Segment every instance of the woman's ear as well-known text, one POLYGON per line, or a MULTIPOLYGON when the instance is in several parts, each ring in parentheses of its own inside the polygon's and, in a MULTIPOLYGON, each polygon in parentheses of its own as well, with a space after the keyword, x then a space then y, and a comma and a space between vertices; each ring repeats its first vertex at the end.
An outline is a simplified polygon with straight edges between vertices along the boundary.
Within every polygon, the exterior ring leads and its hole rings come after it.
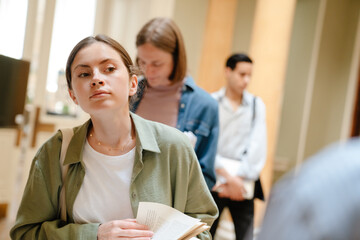
POLYGON ((68 89, 69 94, 74 103, 78 105, 78 102, 73 91, 73 90, 68 89))
POLYGON ((130 80, 129 91, 129 96, 132 96, 136 94, 137 90, 138 83, 138 79, 136 75, 132 75, 130 80))

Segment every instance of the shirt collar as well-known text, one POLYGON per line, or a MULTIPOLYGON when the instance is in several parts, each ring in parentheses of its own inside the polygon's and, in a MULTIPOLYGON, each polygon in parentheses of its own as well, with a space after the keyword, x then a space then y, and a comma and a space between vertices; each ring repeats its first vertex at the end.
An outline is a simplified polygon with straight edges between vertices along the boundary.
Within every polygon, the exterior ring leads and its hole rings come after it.
MULTIPOLYGON (((152 128, 148 126, 147 122, 143 119, 130 111, 130 115, 133 121, 135 126, 137 139, 136 144, 136 148, 153 152, 160 153, 160 150, 154 134, 151 130, 152 128)), ((67 153, 64 161, 64 165, 69 164, 73 164, 81 161, 83 154, 83 147, 86 139, 88 127, 92 124, 90 119, 85 123, 78 127, 74 128, 74 134, 69 144, 67 153)))
POLYGON ((156 142, 156 137, 153 132, 151 127, 147 125, 147 120, 145 120, 139 116, 131 112, 130 111, 130 115, 134 123, 136 131, 136 135, 138 139, 137 144, 136 142, 136 147, 141 147, 141 149, 153 152, 161 153, 159 148, 157 140, 156 142))
POLYGON ((251 94, 245 90, 244 89, 243 94, 242 105, 247 106, 251 105, 252 99, 251 94))
POLYGON ((193 91, 195 90, 196 86, 195 82, 191 76, 187 76, 185 79, 184 85, 183 86, 183 90, 185 90, 189 89, 193 91))
MULTIPOLYGON (((249 106, 251 104, 252 98, 250 93, 245 90, 243 92, 243 97, 241 105, 245 106, 249 106)), ((216 94, 217 94, 217 97, 221 102, 221 98, 222 99, 225 97, 226 87, 224 87, 220 89, 216 94)))
POLYGON ((86 139, 88 127, 92 124, 90 119, 87 121, 82 125, 74 128, 74 134, 69 144, 67 152, 65 157, 64 164, 64 165, 69 164, 78 163, 76 162, 81 162, 81 157, 83 154, 83 147, 86 139))

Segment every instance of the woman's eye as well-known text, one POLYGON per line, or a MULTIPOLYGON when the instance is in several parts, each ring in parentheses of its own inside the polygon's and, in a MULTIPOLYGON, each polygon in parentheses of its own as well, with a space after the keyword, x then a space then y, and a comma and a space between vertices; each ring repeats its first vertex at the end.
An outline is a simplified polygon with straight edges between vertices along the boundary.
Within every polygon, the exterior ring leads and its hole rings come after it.
POLYGON ((115 69, 115 67, 111 66, 112 67, 107 67, 106 72, 113 72, 115 69))
POLYGON ((78 74, 78 77, 82 78, 85 77, 89 76, 91 74, 87 73, 82 73, 78 74))

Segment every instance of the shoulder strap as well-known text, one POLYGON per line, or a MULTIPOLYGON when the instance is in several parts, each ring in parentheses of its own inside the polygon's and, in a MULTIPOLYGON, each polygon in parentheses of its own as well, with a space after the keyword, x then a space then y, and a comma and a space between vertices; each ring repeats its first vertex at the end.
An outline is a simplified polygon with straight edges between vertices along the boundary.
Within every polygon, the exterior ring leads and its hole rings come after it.
POLYGON ((253 128, 255 122, 256 114, 256 96, 254 96, 253 99, 253 103, 252 114, 252 118, 251 127, 253 128))
MULTIPOLYGON (((251 123, 250 128, 251 126, 250 132, 250 136, 255 124, 256 112, 256 96, 253 97, 252 112, 252 116, 251 123)), ((243 155, 246 155, 247 154, 248 146, 249 145, 247 145, 243 153, 243 155)))
POLYGON ((63 136, 62 142, 60 158, 60 165, 62 177, 62 185, 60 193, 59 206, 60 216, 62 221, 67 221, 66 209, 65 192, 65 178, 67 174, 68 169, 69 165, 64 165, 64 162, 67 150, 70 142, 74 133, 72 128, 67 128, 65 129, 59 129, 62 133, 62 138, 63 136))

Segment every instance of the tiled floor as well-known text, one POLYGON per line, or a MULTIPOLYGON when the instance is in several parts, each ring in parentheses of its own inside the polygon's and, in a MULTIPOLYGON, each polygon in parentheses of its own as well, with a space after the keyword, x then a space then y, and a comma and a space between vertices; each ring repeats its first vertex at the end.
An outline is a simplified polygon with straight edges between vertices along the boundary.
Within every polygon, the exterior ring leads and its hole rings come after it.
POLYGON ((218 228, 215 235, 214 240, 235 240, 235 236, 233 223, 231 221, 223 219, 223 220, 220 221, 218 228))

